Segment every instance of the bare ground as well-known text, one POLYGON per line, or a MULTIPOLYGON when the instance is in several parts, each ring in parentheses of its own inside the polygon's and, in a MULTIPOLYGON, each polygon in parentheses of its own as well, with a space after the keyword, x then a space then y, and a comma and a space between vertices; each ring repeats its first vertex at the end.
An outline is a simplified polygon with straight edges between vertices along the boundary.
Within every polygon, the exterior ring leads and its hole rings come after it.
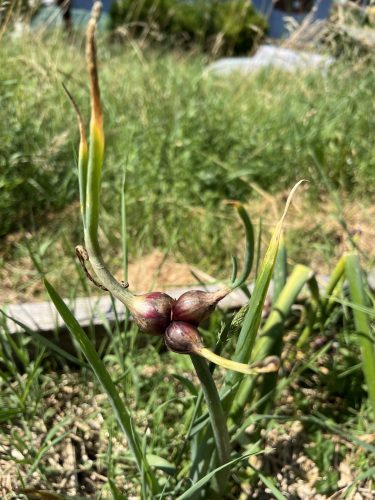
MULTIPOLYGON (((106 395, 95 393, 94 383, 87 381, 82 392, 83 384, 78 375, 73 372, 65 374, 50 373, 50 381, 45 386, 42 399, 39 403, 43 408, 43 417, 35 416, 29 425, 27 433, 21 420, 3 426, 0 435, 0 496, 5 500, 23 498, 20 494, 20 489, 42 489, 66 495, 76 495, 86 498, 111 498, 107 483, 107 471, 103 457, 108 451, 110 435, 104 421, 103 407, 106 403, 106 395), (41 449, 39 465, 32 470, 41 449)), ((318 481, 324 478, 306 452, 309 447, 317 446, 309 438, 300 422, 296 421, 276 426, 262 432, 262 445, 266 453, 250 457, 248 469, 249 481, 241 482, 237 496, 240 500, 270 500, 275 498, 271 492, 262 482, 254 480, 253 468, 259 469, 266 475, 274 479, 280 491, 290 500, 326 500, 330 499, 369 500, 374 498, 374 483, 371 477, 357 482, 351 492, 346 491, 358 475, 357 464, 361 449, 336 436, 325 434, 323 439, 333 441, 338 451, 343 443, 346 447, 345 457, 338 454, 332 467, 339 472, 336 492, 330 496, 319 494, 316 488, 318 481)), ((126 459, 120 460, 119 471, 116 481, 118 488, 130 499, 140 499, 139 492, 134 486, 133 477, 137 474, 126 459)), ((112 437, 112 455, 118 457, 127 455, 127 442, 116 433, 116 437, 112 437)), ((359 437, 364 441, 375 443, 375 434, 359 437)), ((142 376, 147 377, 151 374, 146 369, 142 376)))

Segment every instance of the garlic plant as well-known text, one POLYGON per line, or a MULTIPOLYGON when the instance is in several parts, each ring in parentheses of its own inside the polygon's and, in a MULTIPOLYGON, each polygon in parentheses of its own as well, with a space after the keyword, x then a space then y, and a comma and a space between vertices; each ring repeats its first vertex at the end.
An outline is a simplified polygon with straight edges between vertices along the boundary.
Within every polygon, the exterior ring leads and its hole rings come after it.
MULTIPOLYGON (((132 294, 127 286, 118 282, 108 270, 103 259, 98 239, 101 175, 104 156, 104 138, 103 119, 97 63, 95 36, 95 31, 101 8, 100 2, 95 2, 87 31, 86 54, 90 85, 91 116, 89 147, 87 143, 83 118, 75 101, 68 90, 64 87, 75 109, 79 123, 80 137, 79 159, 78 163, 79 175, 80 199, 86 248, 77 245, 76 251, 87 275, 94 284, 111 293, 127 307, 140 330, 151 335, 165 335, 167 347, 176 352, 187 352, 184 348, 184 336, 193 328, 209 317, 219 301, 235 288, 243 284, 250 270, 249 257, 245 256, 245 264, 242 277, 234 282, 231 287, 226 287, 215 292, 207 292, 196 290, 186 292, 175 301, 165 293, 155 292, 139 295, 132 294), (172 343, 166 332, 171 332, 176 321, 187 326, 179 329, 179 334, 172 343), (86 262, 90 262, 96 276, 95 278, 87 271, 86 262)), ((242 363, 235 363, 212 353, 198 344, 195 349, 190 351, 228 369, 245 373, 254 373, 253 369, 242 363)), ((242 220, 249 225, 243 209, 239 204, 235 204, 240 212, 242 220)), ((279 365, 270 363, 270 370, 277 371, 279 365)))
MULTIPOLYGON (((250 363, 251 353, 260 323, 265 298, 274 267, 281 235, 282 224, 292 196, 299 183, 293 189, 288 199, 284 213, 276 228, 258 275, 257 281, 246 313, 244 317, 233 360, 222 357, 218 349, 214 352, 205 347, 198 330, 199 325, 208 318, 218 303, 234 289, 244 285, 251 270, 254 251, 254 237, 252 224, 243 206, 238 202, 230 202, 236 209, 245 229, 246 241, 243 269, 237 277, 237 260, 233 258, 232 276, 229 284, 215 292, 196 290, 188 291, 175 300, 166 293, 156 291, 140 295, 133 294, 126 283, 119 283, 106 267, 98 240, 101 178, 104 155, 104 134, 95 42, 95 31, 101 8, 100 2, 95 2, 86 35, 86 53, 90 84, 91 113, 89 143, 87 142, 83 118, 72 96, 66 91, 75 109, 79 123, 80 139, 78 166, 79 187, 85 246, 77 246, 76 252, 88 278, 97 286, 109 292, 126 306, 141 331, 153 335, 162 336, 168 349, 177 353, 190 355, 207 404, 209 426, 203 434, 207 439, 203 452, 195 450, 196 456, 192 461, 191 477, 200 476, 202 472, 211 470, 210 477, 215 476, 221 495, 225 494, 229 469, 226 465, 231 463, 231 445, 227 422, 231 404, 245 376, 251 377, 278 371, 280 363, 278 356, 267 355, 250 363), (211 370, 206 360, 228 369, 220 395, 213 378, 211 370), (95 277, 86 268, 90 262, 95 277), (211 450, 211 442, 215 443, 216 454, 211 450)), ((86 356, 110 398, 120 424, 126 435, 140 471, 144 476, 152 497, 160 491, 160 487, 143 451, 140 436, 136 431, 129 411, 121 400, 111 379, 87 338, 62 301, 58 299, 52 287, 46 282, 47 288, 59 311, 78 340, 86 356)))

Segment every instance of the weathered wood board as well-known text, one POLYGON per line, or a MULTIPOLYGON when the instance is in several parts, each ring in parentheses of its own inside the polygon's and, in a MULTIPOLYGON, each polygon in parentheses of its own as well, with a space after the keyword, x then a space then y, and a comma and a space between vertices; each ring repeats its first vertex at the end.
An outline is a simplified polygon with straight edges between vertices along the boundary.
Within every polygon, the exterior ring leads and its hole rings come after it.
MULTIPOLYGON (((100 296, 94 296, 87 298, 82 297, 71 301, 65 299, 71 310, 82 327, 87 327, 91 325, 102 325, 106 322, 114 323, 116 312, 119 321, 125 321, 125 306, 115 298, 113 303, 111 297, 107 294, 100 296), (117 309, 115 314, 114 307, 117 309)), ((48 301, 35 303, 13 304, 4 307, 4 311, 11 317, 22 323, 31 330, 40 332, 53 331, 64 326, 63 322, 52 303, 48 301)), ((234 309, 240 307, 246 303, 247 299, 245 293, 240 290, 236 290, 221 301, 220 306, 224 309, 234 309)), ((8 330, 12 333, 23 330, 19 325, 10 319, 7 319, 6 325, 8 330)), ((181 294, 189 290, 188 288, 176 288, 166 292, 174 298, 178 298, 181 294)), ((197 286, 191 289, 212 290, 217 290, 217 286, 210 285, 204 288, 197 286)))
MULTIPOLYGON (((65 300, 71 309, 80 325, 85 328, 91 325, 98 326, 103 326, 106 322, 113 323, 117 314, 119 321, 125 321, 125 306, 115 298, 113 304, 111 298, 107 293, 101 296, 83 297, 78 298, 73 301, 65 300)), ((64 323, 51 302, 40 302, 36 303, 12 304, 3 307, 3 309, 10 317, 15 319, 23 324, 28 328, 34 331, 45 332, 54 331, 64 327, 64 323)), ((248 300, 245 293, 237 288, 220 302, 220 308, 226 310, 236 309, 242 307, 248 300)), ((208 285, 204 287, 196 286, 188 288, 178 288, 165 291, 174 298, 178 298, 181 294, 189 290, 196 289, 213 291, 218 289, 218 285, 208 285)), ((6 319, 6 324, 7 330, 12 333, 23 330, 19 325, 10 319, 6 319)), ((370 288, 375 289, 375 270, 372 270, 367 276, 370 288)), ((324 286, 327 281, 327 277, 323 276, 317 276, 318 283, 324 290, 324 286)), ((271 282, 269 290, 269 300, 272 296, 273 284, 271 282)), ((249 291, 251 292, 254 285, 249 285, 249 291)))

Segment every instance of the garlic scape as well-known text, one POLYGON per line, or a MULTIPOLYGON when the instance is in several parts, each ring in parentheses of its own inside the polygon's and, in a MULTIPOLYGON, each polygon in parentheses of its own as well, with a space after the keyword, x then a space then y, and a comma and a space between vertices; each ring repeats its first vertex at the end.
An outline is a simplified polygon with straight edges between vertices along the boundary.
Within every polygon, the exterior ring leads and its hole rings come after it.
MULTIPOLYGON (((106 267, 98 241, 98 229, 100 202, 101 176, 103 164, 105 140, 104 136, 103 119, 97 63, 95 37, 96 26, 100 15, 101 3, 95 1, 86 32, 86 59, 90 85, 90 100, 91 110, 89 142, 86 138, 84 121, 77 104, 65 86, 63 86, 75 110, 78 120, 80 135, 80 141, 78 163, 78 173, 81 209, 84 231, 85 247, 79 247, 79 258, 87 276, 99 287, 108 291, 127 306, 138 319, 137 310, 141 308, 141 299, 135 299, 133 294, 127 289, 127 285, 119 283, 106 267), (95 278, 90 274, 86 267, 88 260, 96 276, 95 278)), ((150 322, 151 330, 161 330, 154 326, 150 322)), ((163 319, 166 311, 161 307, 163 319)))
POLYGON ((231 285, 214 292, 194 290, 182 294, 176 301, 164 292, 154 292, 141 295, 135 295, 129 291, 127 284, 119 283, 106 267, 99 243, 98 234, 101 182, 105 142, 95 39, 96 26, 100 13, 101 3, 95 2, 86 33, 86 59, 90 85, 90 97, 91 113, 89 131, 89 140, 86 139, 84 120, 75 101, 68 90, 64 87, 74 107, 78 120, 80 135, 80 143, 78 164, 81 210, 83 220, 85 247, 78 247, 77 254, 87 276, 96 286, 108 291, 127 307, 141 331, 165 337, 165 342, 169 349, 186 354, 197 354, 226 368, 252 374, 267 369, 274 371, 278 368, 277 363, 268 363, 263 367, 250 366, 225 359, 213 353, 204 347, 196 327, 212 313, 218 303, 235 288, 243 285, 250 271, 253 259, 254 236, 251 222, 243 206, 238 202, 231 202, 237 210, 245 229, 246 243, 243 272, 236 279, 236 272, 233 273, 231 285), (91 275, 86 266, 89 261, 96 276, 91 275))

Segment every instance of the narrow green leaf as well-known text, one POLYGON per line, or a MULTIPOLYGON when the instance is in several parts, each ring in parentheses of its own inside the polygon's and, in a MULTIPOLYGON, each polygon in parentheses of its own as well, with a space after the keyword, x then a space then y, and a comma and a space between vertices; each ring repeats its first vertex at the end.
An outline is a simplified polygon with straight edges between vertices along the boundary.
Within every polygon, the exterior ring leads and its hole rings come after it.
POLYGON ((176 472, 176 468, 172 463, 165 459, 157 455, 153 454, 148 454, 146 455, 149 465, 152 467, 154 467, 163 471, 170 475, 174 475, 176 472))
POLYGON ((285 244, 283 237, 281 237, 279 247, 278 253, 276 259, 273 277, 273 291, 272 302, 275 303, 285 285, 287 278, 287 254, 285 244))
POLYGON ((214 475, 218 472, 247 458, 252 455, 254 455, 258 452, 249 452, 228 462, 225 464, 211 471, 193 485, 175 500, 184 500, 189 499, 192 495, 200 490, 205 484, 209 482, 214 475))
POLYGON ((182 384, 193 396, 197 396, 198 395, 198 391, 196 387, 190 380, 185 377, 178 374, 172 374, 172 376, 182 384))
POLYGON ((289 277, 286 284, 273 308, 271 313, 264 325, 261 333, 255 347, 253 357, 254 361, 261 359, 271 353, 272 345, 276 340, 276 336, 274 331, 277 325, 283 325, 290 312, 292 306, 295 302, 304 285, 310 280, 313 275, 313 271, 309 267, 302 265, 296 265, 289 277))
MULTIPOLYGON (((358 339, 361 350, 363 362, 363 370, 367 386, 369 397, 375 417, 375 346, 371 339, 372 334, 369 317, 365 312, 358 309, 353 309, 353 313, 356 329, 359 334, 358 339)), ((363 276, 358 257, 355 253, 347 255, 345 268, 352 302, 361 307, 367 307, 367 303, 363 276)))
MULTIPOLYGON (((242 286, 246 281, 250 273, 253 264, 254 254, 254 233, 253 226, 247 212, 243 206, 240 202, 233 202, 236 208, 244 226, 245 230, 245 250, 243 268, 241 273, 238 278, 234 280, 231 286, 234 288, 242 286)), ((232 277, 236 274, 237 270, 235 266, 233 266, 232 277)))
MULTIPOLYGON (((272 354, 280 355, 279 352, 274 351, 275 347, 281 340, 284 329, 284 323, 290 312, 291 308, 304 285, 311 279, 313 272, 310 268, 302 265, 296 265, 289 277, 275 304, 271 313, 263 327, 255 345, 251 358, 251 362, 256 362, 272 354)), ((244 379, 239 389, 235 400, 233 403, 232 413, 235 414, 241 411, 243 407, 249 399, 249 394, 251 393, 255 378, 249 377, 244 379)), ((268 387, 267 392, 271 391, 273 387, 268 387)), ((264 381, 266 381, 271 377, 264 377, 264 381)))
POLYGON ((346 255, 340 258, 335 267, 329 278, 327 285, 324 292, 324 296, 321 303, 323 320, 328 316, 334 302, 331 295, 337 296, 337 293, 340 292, 341 288, 339 285, 343 280, 345 273, 346 255))
POLYGON ((127 187, 126 182, 127 167, 127 163, 124 164, 122 176, 121 197, 121 235, 122 249, 123 267, 124 281, 127 282, 128 280, 128 236, 127 221, 126 198, 126 191, 127 187))
POLYGON ((109 479, 108 482, 110 490, 112 495, 112 499, 115 500, 127 500, 127 499, 124 494, 120 492, 115 483, 112 479, 109 479))
POLYGON ((359 474, 351 484, 345 491, 344 500, 352 498, 352 495, 353 491, 358 483, 368 478, 372 478, 375 477, 375 467, 372 467, 367 470, 361 474, 359 474))
POLYGON ((67 306, 48 281, 44 280, 45 285, 48 293, 57 310, 71 333, 78 343, 83 353, 104 390, 111 404, 118 422, 128 441, 129 446, 133 452, 139 471, 145 470, 145 477, 150 490, 154 493, 158 491, 158 487, 157 482, 143 453, 140 440, 135 428, 133 421, 114 384, 107 370, 97 354, 93 345, 67 306))
POLYGON ((68 90, 64 83, 62 83, 63 88, 72 104, 76 113, 77 118, 79 127, 80 137, 79 151, 78 162, 78 170, 79 186, 80 198, 81 212, 84 226, 85 225, 86 213, 86 198, 87 182, 88 160, 88 149, 85 130, 84 121, 82 115, 78 106, 75 100, 71 94, 68 90))
POLYGON ((232 269, 231 276, 231 282, 235 282, 237 276, 238 266, 238 262, 236 256, 232 255, 231 256, 232 269))
POLYGON ((22 413, 22 409, 20 408, 15 408, 1 409, 0 407, 0 422, 4 422, 8 421, 22 413))
POLYGON ((372 318, 375 318, 375 309, 359 304, 340 298, 334 296, 330 296, 330 299, 342 305, 361 312, 367 315, 372 318))
POLYGON ((329 278, 328 282, 323 293, 321 293, 315 278, 312 278, 309 283, 310 291, 313 299, 306 306, 306 311, 307 315, 306 324, 297 341, 297 346, 300 350, 306 344, 318 320, 322 329, 329 318, 335 303, 334 298, 341 293, 345 271, 345 264, 346 256, 340 258, 329 278))
POLYGON ((64 350, 44 336, 35 331, 32 330, 23 323, 8 315, 4 311, 0 310, 0 313, 18 325, 22 328, 37 342, 53 352, 59 356, 66 359, 68 361, 78 365, 79 366, 88 366, 87 364, 64 350))
MULTIPOLYGON (((255 343, 255 339, 261 322, 263 308, 273 271, 281 237, 282 227, 285 217, 293 196, 296 190, 303 181, 299 181, 293 188, 289 194, 283 214, 277 225, 262 263, 249 304, 249 308, 244 320, 236 347, 234 356, 234 360, 243 363, 247 363, 250 361, 251 353, 255 343)), ((228 372, 226 376, 222 392, 226 392, 228 388, 243 380, 244 375, 236 372, 228 372)), ((233 391, 230 398, 228 398, 225 404, 225 409, 229 408, 237 392, 233 391)))
POLYGON ((264 475, 250 464, 249 463, 250 468, 254 470, 254 472, 258 475, 261 480, 270 490, 273 494, 276 499, 279 500, 287 500, 287 499, 280 491, 275 485, 273 479, 268 477, 264 475))

